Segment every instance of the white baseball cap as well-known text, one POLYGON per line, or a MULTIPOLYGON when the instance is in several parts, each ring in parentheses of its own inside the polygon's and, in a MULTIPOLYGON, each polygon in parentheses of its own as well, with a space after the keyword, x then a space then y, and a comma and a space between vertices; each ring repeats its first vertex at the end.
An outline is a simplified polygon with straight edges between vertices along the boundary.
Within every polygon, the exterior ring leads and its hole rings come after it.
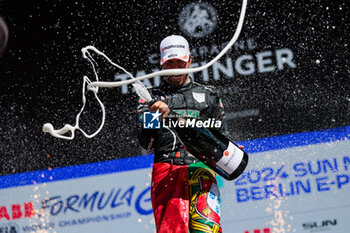
POLYGON ((161 59, 160 63, 161 65, 167 61, 171 59, 179 59, 183 61, 188 62, 190 57, 190 53, 188 41, 183 37, 178 35, 172 35, 163 39, 160 45, 160 49, 161 59))

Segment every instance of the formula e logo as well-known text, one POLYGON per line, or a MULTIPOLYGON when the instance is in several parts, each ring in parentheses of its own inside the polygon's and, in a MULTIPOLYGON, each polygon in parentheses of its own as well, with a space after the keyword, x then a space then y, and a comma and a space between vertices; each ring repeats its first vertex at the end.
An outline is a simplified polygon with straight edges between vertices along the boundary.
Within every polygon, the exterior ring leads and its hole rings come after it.
POLYGON ((161 114, 158 110, 157 112, 144 112, 143 115, 143 128, 146 129, 160 129, 161 127, 161 114))
POLYGON ((201 38, 206 36, 212 33, 215 29, 217 25, 217 15, 216 11, 214 7, 208 3, 202 2, 198 2, 194 3, 191 3, 186 6, 179 15, 178 23, 181 31, 185 33, 189 37, 201 38))

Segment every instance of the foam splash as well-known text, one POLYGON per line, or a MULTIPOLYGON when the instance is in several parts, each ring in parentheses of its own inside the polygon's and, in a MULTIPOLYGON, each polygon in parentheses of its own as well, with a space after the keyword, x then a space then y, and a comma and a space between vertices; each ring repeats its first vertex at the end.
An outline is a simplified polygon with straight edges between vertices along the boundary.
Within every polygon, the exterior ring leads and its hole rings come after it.
POLYGON ((239 37, 243 25, 247 4, 247 0, 242 0, 242 6, 238 23, 237 28, 232 38, 226 46, 216 57, 206 64, 200 67, 185 69, 174 69, 164 70, 141 76, 136 78, 122 67, 115 63, 107 56, 93 46, 89 46, 82 48, 83 58, 88 59, 93 68, 96 80, 93 82, 86 76, 83 77, 82 99, 83 105, 80 111, 77 115, 75 125, 66 124, 63 128, 55 130, 51 123, 44 124, 42 128, 43 132, 50 133, 53 137, 69 140, 75 139, 75 130, 81 131, 86 138, 91 138, 97 135, 103 127, 105 122, 105 107, 98 96, 98 87, 118 87, 124 85, 132 84, 135 89, 137 94, 148 102, 152 101, 152 98, 145 86, 139 81, 146 79, 152 78, 156 76, 162 76, 181 75, 191 73, 199 72, 211 66, 225 54, 233 45, 239 37), (85 107, 86 101, 86 90, 92 91, 100 106, 102 111, 102 118, 100 126, 95 132, 89 135, 84 130, 80 128, 79 124, 80 116, 85 107), (123 70, 127 74, 129 75, 131 79, 122 81, 107 82, 99 81, 98 75, 95 68, 94 61, 89 51, 90 49, 99 55, 104 57, 108 62, 119 69, 123 70), (65 135, 70 132, 70 137, 65 135))
MULTIPOLYGON (((101 100, 99 99, 98 94, 98 86, 91 86, 91 80, 86 76, 83 77, 82 94, 82 101, 83 105, 80 111, 77 115, 75 125, 66 124, 65 126, 60 129, 54 129, 53 124, 49 123, 44 124, 42 131, 46 132, 57 138, 63 139, 70 140, 74 139, 75 135, 75 130, 79 130, 86 138, 91 138, 97 135, 102 129, 104 125, 105 121, 105 107, 101 100), (102 118, 100 126, 94 133, 88 134, 79 126, 80 116, 84 109, 86 104, 86 91, 93 91, 94 95, 100 106, 102 113, 102 118), (70 131, 70 136, 66 136, 65 134, 69 133, 70 131)), ((84 58, 88 60, 92 66, 95 77, 98 82, 99 78, 94 63, 96 63, 89 52, 90 49, 99 55, 104 57, 107 61, 117 68, 123 70, 125 74, 126 72, 132 79, 136 79, 133 75, 122 67, 115 63, 105 54, 93 46, 88 46, 81 49, 84 58)), ((132 84, 136 90, 137 94, 148 102, 150 102, 152 99, 147 89, 140 81, 137 81, 132 84)))

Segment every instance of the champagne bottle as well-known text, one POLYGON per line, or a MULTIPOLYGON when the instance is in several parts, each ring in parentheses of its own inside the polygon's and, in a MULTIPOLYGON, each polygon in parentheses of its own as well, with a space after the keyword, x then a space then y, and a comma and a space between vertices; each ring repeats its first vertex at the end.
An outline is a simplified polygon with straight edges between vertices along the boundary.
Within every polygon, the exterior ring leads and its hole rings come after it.
MULTIPOLYGON (((239 148, 235 143, 230 140, 215 128, 197 127, 180 127, 180 124, 176 124, 179 126, 173 128, 187 151, 193 155, 221 176, 227 180, 233 180, 241 175, 248 163, 248 154, 239 148)), ((174 121, 185 121, 181 124, 186 125, 186 119, 182 116, 170 109, 171 114, 169 118, 174 121)), ((158 99, 153 99, 149 96, 142 94, 142 96, 138 90, 139 95, 148 99, 152 99, 148 102, 151 107, 158 99)))
MULTIPOLYGON (((248 154, 239 148, 235 143, 230 140, 215 128, 195 127, 176 127, 174 129, 186 150, 208 166, 221 176, 227 180, 232 180, 240 176, 248 164, 248 154)), ((184 118, 175 115, 175 120, 180 121, 185 121, 184 118)))

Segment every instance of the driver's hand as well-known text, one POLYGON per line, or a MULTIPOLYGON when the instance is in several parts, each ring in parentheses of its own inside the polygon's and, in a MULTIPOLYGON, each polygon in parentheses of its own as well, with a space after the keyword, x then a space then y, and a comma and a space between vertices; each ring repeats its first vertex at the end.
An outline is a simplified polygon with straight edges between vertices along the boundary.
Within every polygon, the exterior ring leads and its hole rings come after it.
POLYGON ((161 113, 161 117, 162 119, 166 118, 169 114, 170 113, 170 109, 169 109, 168 105, 161 101, 159 101, 155 102, 151 107, 150 105, 150 111, 157 111, 157 110, 161 113))

